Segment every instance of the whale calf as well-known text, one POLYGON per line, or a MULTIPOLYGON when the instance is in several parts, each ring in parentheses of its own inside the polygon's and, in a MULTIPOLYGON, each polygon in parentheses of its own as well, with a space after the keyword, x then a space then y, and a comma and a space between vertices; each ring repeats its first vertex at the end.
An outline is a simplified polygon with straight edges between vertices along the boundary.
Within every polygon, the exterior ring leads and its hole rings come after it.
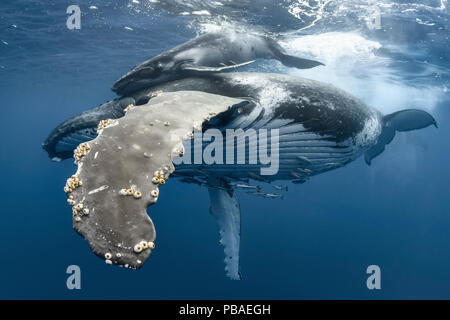
POLYGON ((215 73, 233 70, 251 63, 256 59, 276 59, 287 66, 303 69, 318 66, 323 64, 317 61, 297 57, 286 54, 278 43, 274 40, 264 36, 232 32, 208 33, 200 36, 139 64, 113 84, 112 90, 121 95, 130 93, 138 89, 173 80, 198 74, 215 73))
MULTIPOLYGON (((61 124, 49 136, 44 145, 50 157, 69 158, 69 150, 76 149, 78 167, 77 173, 67 181, 68 200, 75 207, 74 228, 85 237, 96 254, 106 259, 108 263, 137 268, 142 266, 154 246, 155 236, 154 226, 144 211, 159 195, 160 179, 166 180, 169 176, 180 178, 183 182, 200 184, 208 188, 211 201, 211 212, 216 218, 220 228, 221 242, 224 247, 227 276, 233 279, 240 279, 239 255, 240 237, 240 212, 239 203, 234 189, 237 184, 252 180, 267 184, 277 180, 286 180, 302 184, 315 175, 342 167, 363 155, 368 165, 392 141, 397 131, 409 131, 437 125, 435 119, 425 111, 410 109, 384 115, 342 90, 321 82, 284 75, 260 73, 220 73, 186 78, 151 87, 85 112, 61 124), (261 175, 261 163, 208 164, 181 163, 173 165, 172 150, 190 149, 194 139, 179 136, 179 128, 185 134, 192 132, 196 125, 201 133, 213 128, 223 132, 232 129, 250 130, 277 129, 278 167, 275 174, 261 175), (93 122, 107 120, 100 123, 98 137, 93 122), (131 166, 122 168, 128 158, 131 166), (83 215, 84 208, 90 210, 87 215, 83 215)), ((276 195, 258 192, 271 198, 276 195)))

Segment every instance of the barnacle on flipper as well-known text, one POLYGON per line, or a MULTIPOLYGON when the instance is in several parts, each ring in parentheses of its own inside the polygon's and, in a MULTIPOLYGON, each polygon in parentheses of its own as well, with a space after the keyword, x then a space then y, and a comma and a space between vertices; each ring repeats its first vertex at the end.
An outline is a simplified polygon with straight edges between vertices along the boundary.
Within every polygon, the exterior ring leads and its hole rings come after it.
POLYGON ((164 92, 162 90, 158 90, 153 92, 152 92, 150 96, 152 97, 150 98, 152 98, 156 97, 162 93, 164 92))
POLYGON ((82 154, 76 162, 78 166, 77 174, 68 179, 65 189, 68 194, 68 201, 73 207, 73 228, 87 240, 92 250, 108 264, 115 264, 130 268, 140 268, 155 247, 156 232, 152 221, 146 211, 147 207, 157 202, 160 195, 160 188, 167 182, 174 169, 172 158, 183 154, 182 144, 183 140, 192 138, 194 128, 201 128, 201 123, 229 109, 247 103, 243 100, 194 91, 181 91, 170 93, 160 93, 144 105, 131 107, 122 119, 113 120, 104 120, 99 123, 99 136, 75 152, 82 154), (95 156, 86 156, 87 150, 95 156))
POLYGON ((64 191, 69 194, 70 193, 76 188, 77 188, 82 185, 82 182, 77 175, 71 175, 73 176, 67 179, 65 187, 64 186, 64 191))
POLYGON ((124 108, 124 112, 126 112, 134 108, 136 106, 132 104, 129 104, 128 106, 124 108))
POLYGON ((105 120, 101 120, 98 125, 97 128, 97 133, 100 134, 102 133, 103 129, 107 127, 115 121, 111 119, 107 119, 105 120))
POLYGON ((76 162, 80 161, 82 157, 83 157, 87 154, 90 149, 90 147, 89 143, 85 142, 86 143, 82 143, 75 149, 74 153, 74 157, 75 161, 76 162))

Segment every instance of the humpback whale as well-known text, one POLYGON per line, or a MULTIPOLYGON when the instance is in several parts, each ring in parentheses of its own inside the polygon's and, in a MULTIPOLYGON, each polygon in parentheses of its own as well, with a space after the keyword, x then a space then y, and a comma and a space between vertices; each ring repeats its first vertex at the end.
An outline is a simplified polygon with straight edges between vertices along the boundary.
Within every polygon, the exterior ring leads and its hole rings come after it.
POLYGON ((211 203, 210 211, 217 219, 220 229, 221 243, 224 247, 226 272, 231 279, 240 279, 239 255, 240 239, 240 209, 235 190, 236 185, 253 180, 269 183, 279 180, 287 180, 297 183, 304 183, 313 176, 342 167, 363 155, 368 165, 393 139, 397 131, 409 131, 437 125, 435 119, 425 111, 408 109, 385 115, 366 105, 362 101, 331 85, 311 80, 276 74, 237 73, 217 73, 180 79, 141 90, 83 113, 62 123, 49 136, 43 146, 52 158, 69 158, 74 148, 78 170, 67 182, 65 189, 74 214, 73 226, 88 242, 93 251, 108 263, 139 269, 154 249, 156 233, 152 222, 145 209, 156 202, 168 177, 176 177, 187 183, 196 183, 208 187, 211 203), (204 131, 212 128, 224 132, 229 129, 277 129, 279 134, 277 144, 279 167, 274 175, 260 175, 261 164, 213 164, 175 163, 174 159, 182 154, 181 150, 189 149, 193 143, 192 134, 195 130, 204 131))
POLYGON ((225 32, 221 33, 207 33, 160 54, 139 64, 113 84, 112 90, 121 95, 130 93, 138 89, 198 74, 204 74, 230 71, 252 63, 256 59, 276 59, 287 66, 303 69, 316 67, 323 64, 316 61, 297 57, 286 54, 278 43, 273 39, 263 36, 232 32, 225 32))

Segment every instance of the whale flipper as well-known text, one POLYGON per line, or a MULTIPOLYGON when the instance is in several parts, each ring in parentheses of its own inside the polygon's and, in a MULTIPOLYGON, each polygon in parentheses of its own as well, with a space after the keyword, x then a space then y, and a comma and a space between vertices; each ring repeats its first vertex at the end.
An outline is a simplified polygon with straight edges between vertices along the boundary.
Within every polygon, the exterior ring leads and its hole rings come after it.
POLYGON ((234 280, 241 280, 239 256, 240 248, 240 206, 235 192, 231 186, 221 178, 211 177, 207 180, 209 185, 216 185, 220 188, 209 188, 210 202, 211 200, 210 213, 216 218, 220 231, 220 243, 223 245, 225 254, 225 268, 227 276, 234 280))
POLYGON ((283 65, 290 67, 294 67, 300 69, 306 69, 313 68, 317 66, 324 65, 323 63, 313 60, 301 58, 281 53, 279 55, 278 53, 278 58, 283 65))
POLYGON ((383 117, 383 128, 376 144, 366 152, 364 157, 367 164, 370 165, 372 160, 384 151, 386 146, 393 140, 397 131, 399 132, 417 130, 433 125, 437 128, 437 121, 428 113, 421 110, 411 109, 407 109, 390 114, 383 117))
POLYGON ((184 71, 189 71, 203 73, 213 73, 229 71, 248 65, 256 61, 254 60, 250 60, 252 61, 248 61, 241 63, 237 64, 227 65, 219 67, 198 66, 192 65, 184 65, 179 68, 184 71))
POLYGON ((265 38, 268 44, 273 56, 272 58, 278 59, 284 66, 291 67, 301 69, 307 69, 322 65, 324 66, 324 64, 318 61, 302 58, 286 54, 285 50, 280 46, 278 42, 268 38, 265 38))
POLYGON ((75 149, 77 172, 68 179, 64 189, 68 197, 68 202, 72 207, 74 229, 86 239, 94 253, 106 260, 107 264, 114 264, 136 269, 141 267, 152 251, 156 234, 155 228, 146 210, 151 205, 156 203, 160 194, 160 189, 175 169, 172 160, 183 154, 183 141, 191 139, 194 130, 200 130, 204 121, 208 121, 211 114, 220 114, 231 108, 238 108, 247 104, 245 100, 193 91, 179 91, 175 93, 162 93, 144 105, 129 108, 124 117, 100 125, 97 137, 88 143, 83 143, 75 149))

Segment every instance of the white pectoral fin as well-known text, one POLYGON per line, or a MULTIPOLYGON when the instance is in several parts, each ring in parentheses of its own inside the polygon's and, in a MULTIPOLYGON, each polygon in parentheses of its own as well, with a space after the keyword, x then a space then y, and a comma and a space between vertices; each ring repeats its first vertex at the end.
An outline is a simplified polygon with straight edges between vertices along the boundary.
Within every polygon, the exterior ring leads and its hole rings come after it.
POLYGON ((219 72, 230 71, 250 64, 254 62, 255 62, 255 60, 251 60, 243 63, 228 65, 217 67, 199 66, 188 64, 182 66, 181 69, 185 71, 191 72, 208 73, 214 73, 219 72))
POLYGON ((210 202, 211 200, 210 213, 216 218, 220 231, 220 243, 224 246, 225 260, 225 268, 227 276, 234 280, 240 280, 241 278, 239 261, 240 241, 240 206, 234 190, 223 180, 216 178, 209 178, 209 184, 218 186, 218 188, 209 188, 210 202))

